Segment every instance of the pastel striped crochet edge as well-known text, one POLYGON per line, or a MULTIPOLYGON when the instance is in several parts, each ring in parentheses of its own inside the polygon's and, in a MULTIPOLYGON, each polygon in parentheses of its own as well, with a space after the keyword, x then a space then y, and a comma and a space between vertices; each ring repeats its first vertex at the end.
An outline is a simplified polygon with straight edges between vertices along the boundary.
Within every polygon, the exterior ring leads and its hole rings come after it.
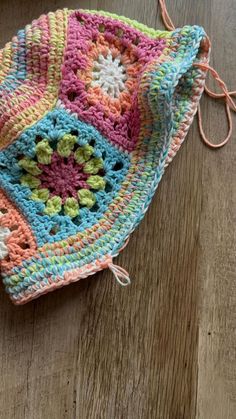
POLYGON ((64 273, 63 277, 58 276, 51 282, 49 277, 48 283, 44 285, 41 283, 37 283, 33 285, 30 291, 27 295, 23 297, 19 300, 11 299, 15 305, 23 305, 30 301, 34 300, 43 295, 56 290, 70 284, 78 281, 87 277, 95 274, 100 271, 108 268, 112 263, 112 258, 107 255, 101 259, 97 259, 96 261, 91 263, 64 273))
MULTIPOLYGON (((68 18, 70 13, 68 9, 63 9, 55 12, 51 12, 47 15, 40 16, 38 20, 33 21, 31 25, 27 25, 25 29, 24 42, 34 43, 34 50, 29 48, 28 57, 29 62, 28 66, 31 67, 32 76, 29 82, 19 85, 17 95, 13 96, 8 91, 8 99, 10 108, 9 113, 11 118, 0 131, 0 150, 6 147, 27 128, 31 127, 39 118, 43 118, 56 104, 59 91, 59 87, 61 76, 61 68, 63 61, 64 48, 66 43, 67 27, 68 18), (48 66, 47 77, 39 82, 40 74, 34 74, 35 70, 39 71, 37 64, 37 59, 34 59, 33 54, 40 54, 41 48, 41 37, 46 41, 50 34, 50 49, 48 52, 48 66), (19 104, 18 96, 22 96, 23 100, 19 104)), ((0 85, 7 79, 11 64, 17 54, 25 46, 21 44, 21 30, 18 34, 19 39, 15 36, 0 52, 0 85)), ((14 78, 9 78, 9 86, 6 86, 7 92, 11 83, 14 84, 14 78)), ((21 75, 23 80, 24 74, 21 75)))

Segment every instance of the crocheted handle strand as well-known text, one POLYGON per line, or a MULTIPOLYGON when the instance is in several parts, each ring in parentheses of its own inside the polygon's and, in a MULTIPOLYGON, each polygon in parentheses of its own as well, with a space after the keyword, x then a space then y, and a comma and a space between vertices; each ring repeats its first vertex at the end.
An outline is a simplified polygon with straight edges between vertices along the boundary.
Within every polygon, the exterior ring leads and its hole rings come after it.
POLYGON ((211 97, 216 98, 214 99, 219 99, 224 98, 225 102, 226 113, 228 121, 228 133, 225 139, 221 142, 217 144, 214 144, 209 141, 204 132, 202 122, 202 118, 200 104, 198 107, 198 121, 200 133, 203 140, 209 147, 214 148, 220 148, 228 142, 231 137, 232 131, 232 123, 231 110, 236 111, 236 106, 234 102, 231 97, 231 95, 235 95, 236 92, 229 92, 226 85, 214 68, 213 68, 207 64, 194 63, 193 65, 198 67, 209 71, 213 76, 219 85, 223 92, 222 94, 218 94, 213 92, 209 89, 205 88, 206 93, 211 97))
MULTIPOLYGON (((198 104, 198 123, 199 127, 200 135, 204 143, 211 148, 215 149, 223 147, 227 143, 231 137, 232 133, 232 119, 231 110, 236 112, 236 105, 231 96, 236 96, 236 91, 229 91, 226 85, 214 68, 213 68, 207 64, 195 63, 193 65, 203 69, 209 71, 215 79, 219 85, 223 92, 224 93, 216 93, 211 90, 205 85, 204 91, 208 96, 217 100, 222 98, 225 102, 225 106, 228 123, 228 132, 226 137, 220 143, 216 144, 212 143, 207 137, 204 131, 202 121, 201 107, 198 104)), ((164 24, 167 29, 173 31, 175 27, 168 13, 166 5, 165 0, 159 0, 161 10, 161 14, 162 18, 164 24)))
POLYGON ((171 31, 176 29, 168 13, 167 8, 165 2, 165 0, 159 0, 159 2, 161 10, 162 19, 164 24, 166 28, 167 29, 171 31))

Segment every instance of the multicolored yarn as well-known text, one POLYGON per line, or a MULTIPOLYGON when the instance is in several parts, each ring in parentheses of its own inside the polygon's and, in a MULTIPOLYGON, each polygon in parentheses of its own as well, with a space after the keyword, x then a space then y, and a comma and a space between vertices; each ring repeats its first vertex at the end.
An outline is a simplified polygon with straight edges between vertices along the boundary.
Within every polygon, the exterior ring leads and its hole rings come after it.
POLYGON ((21 185, 28 187, 32 190, 31 199, 37 201, 45 203, 44 213, 51 216, 60 213, 67 215, 74 219, 79 213, 79 204, 87 206, 89 208, 93 207, 96 201, 96 195, 89 189, 99 190, 105 188, 105 179, 98 174, 103 170, 103 160, 100 156, 101 153, 95 151, 91 145, 87 144, 79 146, 76 135, 65 134, 58 142, 54 151, 47 139, 40 140, 36 145, 34 158, 24 157, 18 161, 19 166, 23 169, 23 173, 20 178, 21 185))
POLYGON ((45 293, 109 267, 119 282, 130 283, 125 271, 113 265, 113 258, 119 254, 131 233, 143 218, 165 169, 174 157, 185 137, 196 112, 198 103, 204 88, 206 70, 195 63, 207 64, 209 59, 209 44, 204 30, 196 26, 169 31, 156 31, 134 21, 104 12, 90 11, 69 11, 65 9, 41 17, 19 33, 0 53, 0 263, 3 281, 14 304, 22 304, 45 293))

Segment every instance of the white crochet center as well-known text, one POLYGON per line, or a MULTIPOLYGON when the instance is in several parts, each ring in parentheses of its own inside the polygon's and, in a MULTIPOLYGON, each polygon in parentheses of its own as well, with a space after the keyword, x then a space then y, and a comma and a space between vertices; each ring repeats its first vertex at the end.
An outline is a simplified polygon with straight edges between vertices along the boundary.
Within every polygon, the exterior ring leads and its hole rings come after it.
POLYGON ((125 81, 127 80, 126 71, 124 66, 121 61, 120 56, 113 58, 113 57, 110 51, 105 58, 101 53, 98 58, 94 63, 94 67, 92 73, 93 80, 92 80, 91 84, 93 87, 100 86, 104 92, 113 98, 118 98, 121 92, 125 90, 125 81))
MULTIPOLYGON (((10 234, 11 233, 9 229, 0 225, 0 260, 5 258, 8 254, 8 249, 5 242, 7 238, 10 234)), ((0 219, 3 214, 2 214, 0 210, 0 219)))

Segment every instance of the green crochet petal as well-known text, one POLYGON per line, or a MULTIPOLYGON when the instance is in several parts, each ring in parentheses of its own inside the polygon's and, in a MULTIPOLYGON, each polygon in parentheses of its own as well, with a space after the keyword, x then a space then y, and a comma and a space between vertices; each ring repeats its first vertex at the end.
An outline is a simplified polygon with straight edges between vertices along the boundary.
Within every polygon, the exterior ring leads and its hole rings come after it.
POLYGON ((39 179, 38 179, 34 176, 30 174, 26 174, 21 176, 20 181, 23 186, 26 186, 30 188, 30 189, 34 189, 38 187, 40 184, 41 183, 39 179))
POLYGON ((94 158, 90 160, 84 165, 84 172, 88 174, 97 174, 103 167, 103 160, 100 158, 94 158))
POLYGON ((96 197, 95 197, 94 193, 87 189, 82 189, 78 191, 78 196, 80 204, 89 208, 90 208, 94 205, 96 201, 96 197))
POLYGON ((47 165, 51 163, 51 157, 53 153, 53 149, 50 146, 48 140, 45 139, 41 141, 36 145, 36 153, 37 159, 39 163, 47 165))
POLYGON ((64 205, 64 211, 65 215, 67 215, 72 218, 75 218, 79 213, 79 206, 78 202, 75 198, 71 197, 72 198, 67 198, 64 205))
POLYGON ((45 188, 41 188, 43 189, 36 189, 32 191, 31 199, 37 201, 46 202, 48 200, 49 196, 49 190, 45 188))
POLYGON ((105 182, 104 178, 98 175, 93 175, 88 178, 87 183, 92 189, 101 190, 99 189, 104 189, 105 187, 106 182, 105 182))
POLYGON ((94 148, 88 144, 82 147, 81 147, 77 150, 76 151, 74 155, 75 155, 75 159, 78 164, 82 164, 87 161, 89 160, 92 155, 94 151, 94 148))
POLYGON ((44 210, 44 213, 50 216, 58 214, 61 210, 62 208, 62 201, 60 197, 55 196, 51 198, 50 198, 47 202, 46 206, 44 210))
POLYGON ((75 145, 77 141, 77 137, 73 135, 69 134, 67 134, 63 136, 63 137, 58 143, 57 148, 58 154, 63 157, 69 157, 69 156, 75 145))
POLYGON ((25 157, 18 161, 20 162, 18 163, 21 168, 25 170, 29 173, 35 176, 39 175, 41 173, 41 169, 38 166, 37 162, 27 157, 25 157))

